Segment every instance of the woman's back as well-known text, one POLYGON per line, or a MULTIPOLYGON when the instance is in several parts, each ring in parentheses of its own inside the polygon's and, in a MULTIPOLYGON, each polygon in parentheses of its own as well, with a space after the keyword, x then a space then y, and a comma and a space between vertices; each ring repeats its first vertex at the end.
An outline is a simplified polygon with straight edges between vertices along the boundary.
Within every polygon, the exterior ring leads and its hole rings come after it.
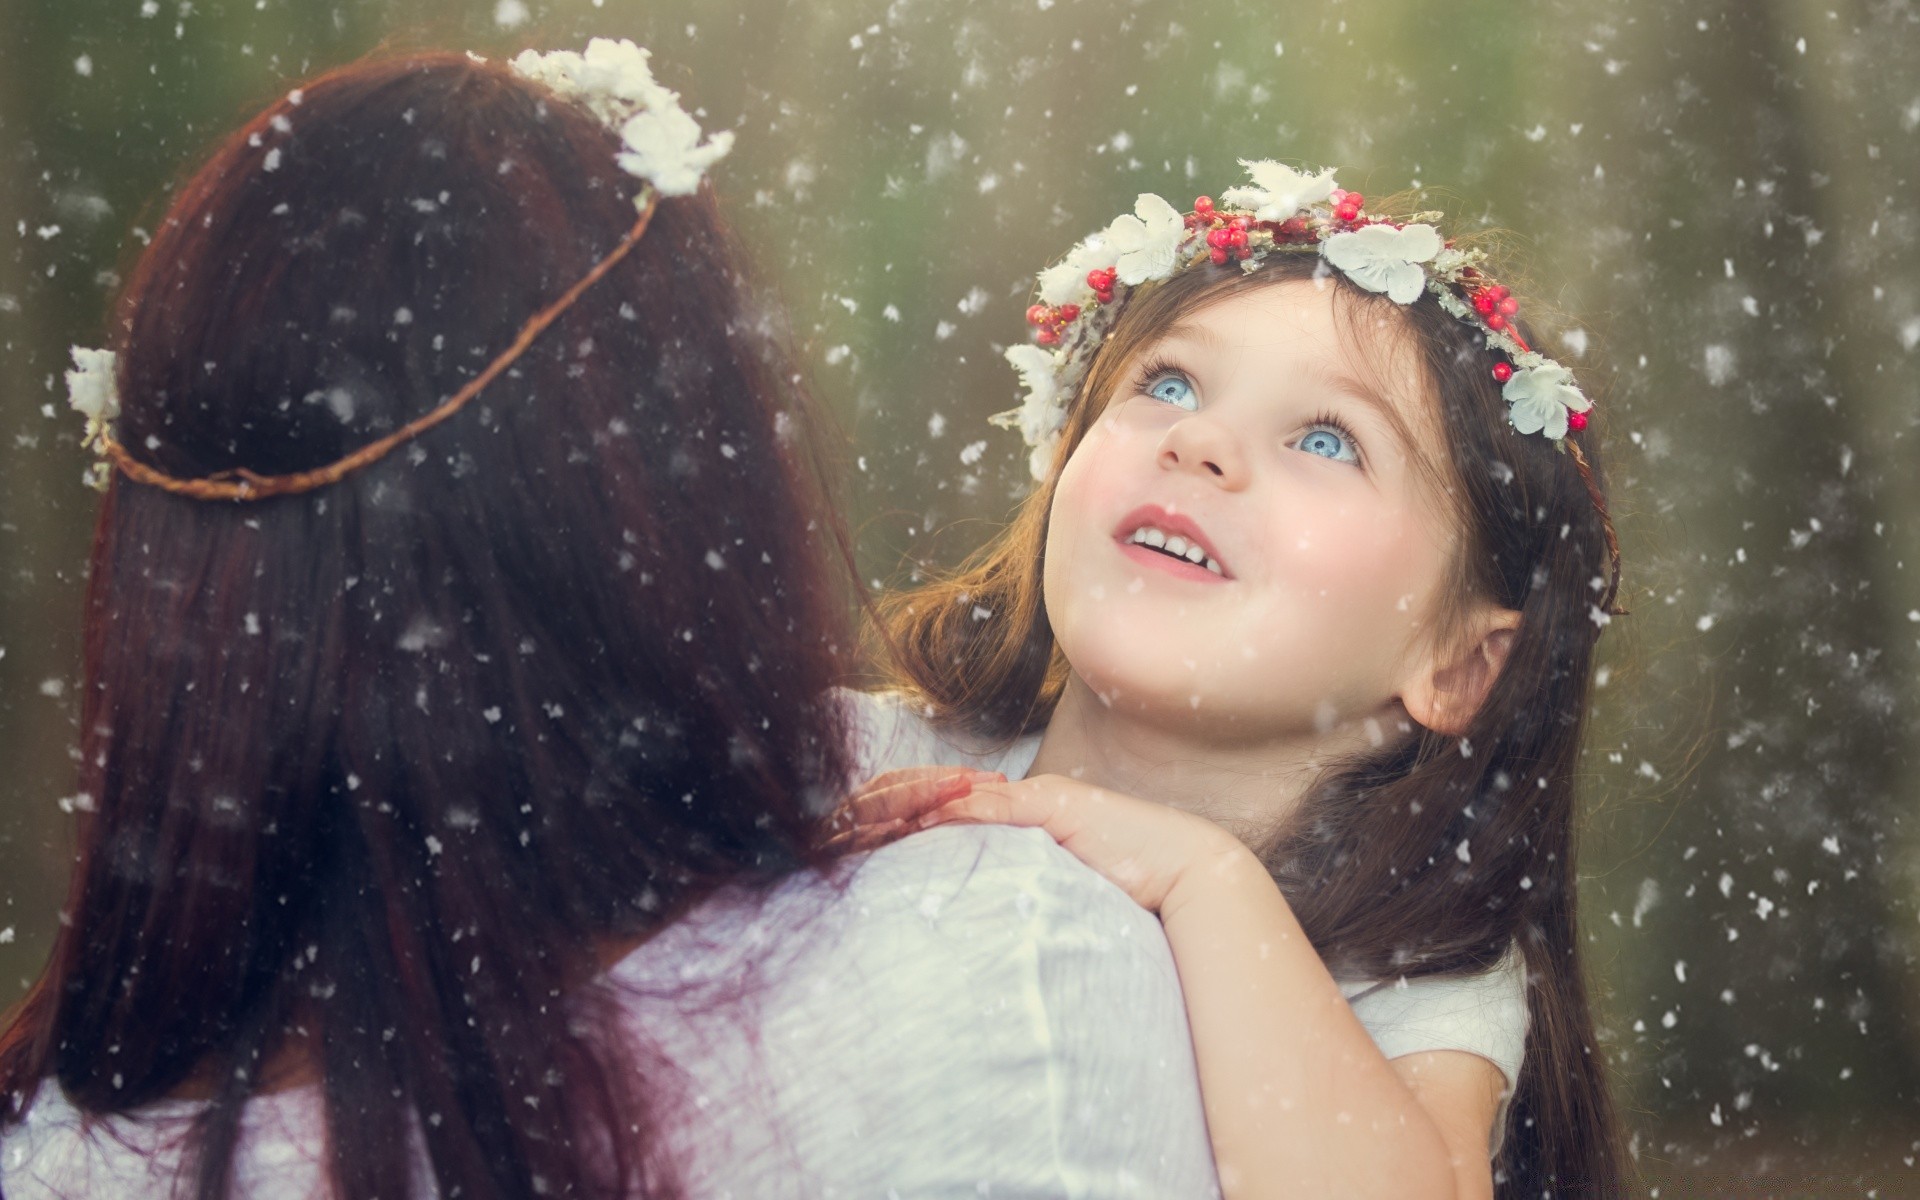
MULTIPOLYGON (((936 830, 842 865, 832 877, 798 875, 766 892, 734 888, 714 896, 626 957, 608 973, 621 999, 623 1025, 673 1114, 660 1133, 689 1196, 973 1197, 985 1186, 994 1196, 1205 1197, 1216 1190, 1177 979, 1158 921, 1036 831, 984 828, 936 830)), ((150 1196, 175 1176, 166 1147, 196 1107, 170 1104, 135 1128, 119 1120, 85 1134, 72 1107, 50 1093, 0 1143, 0 1185, 13 1200, 150 1196)), ((311 1090, 260 1097, 248 1107, 235 1196, 320 1196, 319 1107, 311 1090)))
POLYGON ((777 323, 752 292, 695 165, 718 154, 632 46, 605 42, 523 68, 441 52, 368 60, 308 81, 237 129, 175 190, 111 322, 117 407, 93 393, 88 438, 113 459, 89 568, 80 736, 78 862, 49 967, 0 1031, 0 1129, 56 1091, 99 1122, 181 1095, 207 1097, 178 1194, 224 1197, 246 1102, 291 1068, 323 1083, 327 1177, 341 1200, 391 1199, 424 1154, 441 1191, 490 1197, 672 1195, 658 1131, 679 1114, 617 1035, 617 1007, 591 983, 607 955, 720 887, 824 864, 816 808, 846 782, 843 724, 825 694, 843 672, 844 577, 777 323))

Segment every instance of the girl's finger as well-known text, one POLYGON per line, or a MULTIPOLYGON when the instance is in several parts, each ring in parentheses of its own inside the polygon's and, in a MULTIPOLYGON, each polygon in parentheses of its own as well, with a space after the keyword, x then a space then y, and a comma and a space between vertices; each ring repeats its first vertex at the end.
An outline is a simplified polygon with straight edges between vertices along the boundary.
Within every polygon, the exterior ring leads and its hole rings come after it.
POLYGON ((862 825, 909 819, 966 794, 977 784, 1005 780, 1001 774, 962 767, 912 768, 880 776, 849 798, 844 807, 855 824, 862 825))
POLYGON ((873 825, 851 826, 826 839, 823 844, 825 848, 836 853, 853 854, 865 853, 882 847, 912 831, 908 821, 892 821, 873 825))
POLYGON ((1018 780, 1011 783, 984 781, 975 784, 966 794, 936 808, 912 824, 921 830, 947 824, 974 824, 978 826, 1023 826, 1047 830, 1059 842, 1073 836, 1083 821, 1076 806, 1082 800, 1080 787, 1061 787, 1044 780, 1018 780))

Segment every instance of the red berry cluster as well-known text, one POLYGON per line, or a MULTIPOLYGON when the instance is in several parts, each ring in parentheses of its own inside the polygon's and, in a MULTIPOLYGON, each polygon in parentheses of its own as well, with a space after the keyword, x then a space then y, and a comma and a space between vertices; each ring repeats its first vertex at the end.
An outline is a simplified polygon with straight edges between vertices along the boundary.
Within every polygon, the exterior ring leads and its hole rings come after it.
MULTIPOLYGON (((1053 307, 1042 304, 1034 304, 1026 311, 1027 322, 1037 329, 1036 341, 1043 345, 1055 345, 1060 342, 1063 328, 1078 317, 1081 311, 1078 305, 1070 304, 1053 307)), ((1102 299, 1110 298, 1110 293, 1102 299)))
POLYGON ((1364 204, 1364 195, 1337 189, 1330 195, 1334 205, 1334 214, 1340 221, 1352 223, 1358 220, 1364 204))
POLYGON ((1589 419, 1587 413, 1583 411, 1569 411, 1568 416, 1568 426, 1571 431, 1580 431, 1587 427, 1589 419))
POLYGON ((1088 273, 1087 280, 1089 286, 1095 292, 1096 300, 1101 303, 1111 303, 1113 299, 1113 289, 1117 281, 1117 271, 1111 268, 1093 270, 1088 273))
POLYGON ((1192 214, 1186 218, 1187 227, 1195 229, 1206 229, 1205 239, 1209 248, 1209 259, 1216 264, 1223 264, 1232 259, 1244 260, 1250 257, 1249 232, 1255 222, 1244 214, 1225 219, 1217 213, 1213 199, 1201 195, 1194 202, 1192 214))
POLYGON ((1496 331, 1506 329, 1518 310, 1518 302, 1504 285, 1495 284, 1476 292, 1472 297, 1473 307, 1482 317, 1488 328, 1496 331))

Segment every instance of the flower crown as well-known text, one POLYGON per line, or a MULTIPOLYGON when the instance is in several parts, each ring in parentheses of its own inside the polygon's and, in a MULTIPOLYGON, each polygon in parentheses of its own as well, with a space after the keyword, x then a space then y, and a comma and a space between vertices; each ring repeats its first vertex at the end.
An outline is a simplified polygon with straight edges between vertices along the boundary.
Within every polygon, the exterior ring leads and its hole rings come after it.
POLYGON ((1250 273, 1276 252, 1316 253, 1358 286, 1407 306, 1429 291, 1445 311, 1479 331, 1499 357, 1492 366, 1515 431, 1545 436, 1561 446, 1568 434, 1585 428, 1591 404, 1565 367, 1532 349, 1513 326, 1519 301, 1481 269, 1483 251, 1455 246, 1433 225, 1443 214, 1424 211, 1399 220, 1367 215, 1362 195, 1337 189, 1331 169, 1311 176, 1277 162, 1241 160, 1253 182, 1223 191, 1219 204, 1202 195, 1184 215, 1156 194, 1140 194, 1132 214, 1121 215, 1038 276, 1038 301, 1026 312, 1037 344, 1012 345, 1004 355, 1019 372, 1027 393, 1022 407, 991 418, 999 426, 1018 429, 1032 450, 1028 464, 1035 480, 1046 479, 1072 398, 1102 341, 1117 320, 1119 290, 1166 279, 1196 264, 1236 262, 1250 273))
POLYGON ((722 130, 703 141, 700 125, 680 107, 678 94, 655 82, 649 67, 650 52, 628 40, 594 38, 583 53, 525 51, 508 63, 513 73, 548 88, 560 99, 581 106, 622 139, 617 165, 645 184, 634 200, 639 216, 620 243, 556 300, 529 319, 512 343, 469 383, 430 412, 390 434, 324 467, 292 474, 264 477, 242 467, 200 479, 177 479, 134 458, 114 437, 113 426, 120 414, 115 353, 72 346, 73 369, 66 373, 70 405, 87 420, 83 444, 100 457, 85 475, 90 485, 104 490, 115 468, 135 481, 194 498, 244 501, 312 491, 385 456, 398 446, 452 417, 511 365, 558 316, 620 261, 645 232, 660 197, 695 194, 708 167, 730 152, 734 134, 722 130))

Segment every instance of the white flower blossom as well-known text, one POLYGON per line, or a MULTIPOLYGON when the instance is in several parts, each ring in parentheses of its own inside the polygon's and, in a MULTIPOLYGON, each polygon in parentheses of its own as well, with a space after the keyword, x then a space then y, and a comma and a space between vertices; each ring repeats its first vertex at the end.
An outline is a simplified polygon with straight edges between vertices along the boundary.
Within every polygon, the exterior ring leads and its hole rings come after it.
POLYGON ((1138 195, 1133 214, 1117 217, 1106 230, 1105 239, 1118 254, 1115 264, 1119 282, 1131 286, 1150 280, 1164 279, 1174 271, 1179 247, 1187 232, 1182 215, 1160 196, 1150 193, 1138 195))
POLYGON ((695 192, 706 169, 732 149, 733 133, 720 131, 702 144, 700 126, 680 107, 678 94, 656 83, 650 71, 648 51, 628 40, 591 39, 584 55, 566 50, 551 53, 523 52, 510 64, 519 75, 547 86, 563 99, 582 105, 604 124, 620 134, 625 148, 616 158, 623 169, 647 181, 663 196, 680 196, 695 192))
POLYGON ((120 415, 116 381, 116 356, 114 352, 73 346, 71 352, 74 369, 66 372, 70 406, 88 419, 89 424, 111 422, 120 415))
POLYGON ((1029 454, 1029 469, 1031 477, 1037 482, 1044 482, 1050 473, 1053 459, 1061 435, 1057 431, 1034 445, 1029 454))
POLYGON ((1076 301, 1090 294, 1092 290, 1085 280, 1090 271, 1114 268, 1119 254, 1108 242, 1104 233, 1096 233, 1081 242, 1059 263, 1042 271, 1038 277, 1040 299, 1043 303, 1054 306, 1076 301))
POLYGON ((1434 259, 1445 245, 1437 230, 1432 225, 1416 224, 1397 229, 1389 225, 1372 225, 1356 231, 1338 233, 1322 242, 1322 255, 1363 289, 1387 294, 1396 304, 1411 304, 1425 288, 1426 273, 1419 264, 1434 259))
POLYGON ((1524 434, 1540 432, 1550 439, 1558 441, 1568 435, 1568 412, 1586 412, 1592 405, 1572 382, 1571 374, 1563 365, 1544 359, 1540 365, 1524 368, 1516 372, 1503 386, 1502 394, 1510 407, 1509 416, 1514 429, 1524 434))
POLYGON ((1252 185, 1226 189, 1221 198, 1230 207, 1252 209, 1258 219, 1264 221, 1284 221, 1309 206, 1328 199, 1335 187, 1334 173, 1331 169, 1310 176, 1273 160, 1240 160, 1253 181, 1252 185))
POLYGON ((700 126, 676 105, 670 108, 656 109, 635 115, 620 130, 626 150, 616 157, 621 168, 648 181, 664 196, 690 195, 697 191, 706 169, 730 151, 734 137, 731 131, 719 131, 702 144, 700 126))

